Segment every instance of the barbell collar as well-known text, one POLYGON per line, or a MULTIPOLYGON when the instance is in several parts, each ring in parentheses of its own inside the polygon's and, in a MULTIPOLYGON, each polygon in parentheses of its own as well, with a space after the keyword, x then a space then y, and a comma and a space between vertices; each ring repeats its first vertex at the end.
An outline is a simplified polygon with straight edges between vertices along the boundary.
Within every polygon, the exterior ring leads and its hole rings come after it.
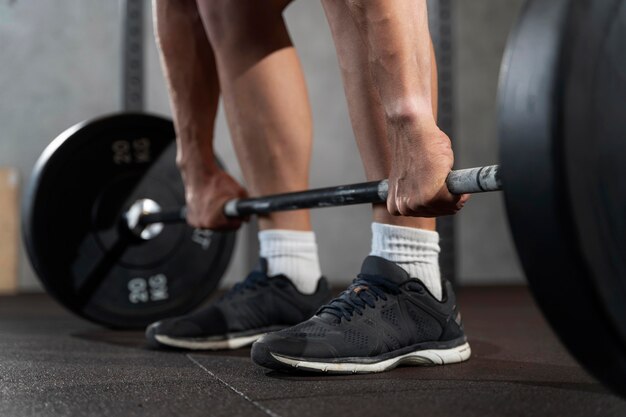
MULTIPOLYGON (((175 223, 186 222, 187 212, 187 208, 184 206, 175 210, 169 211, 162 211, 150 213, 145 213, 141 215, 137 222, 137 226, 146 226, 155 223, 175 223)), ((125 218, 130 217, 126 213, 125 218)))

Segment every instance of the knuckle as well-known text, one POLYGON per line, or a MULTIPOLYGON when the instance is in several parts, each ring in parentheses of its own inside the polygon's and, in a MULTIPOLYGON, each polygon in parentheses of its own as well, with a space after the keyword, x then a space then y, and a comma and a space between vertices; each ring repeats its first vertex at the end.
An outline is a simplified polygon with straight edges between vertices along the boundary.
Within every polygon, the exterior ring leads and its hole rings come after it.
POLYGON ((413 211, 406 202, 403 202, 399 207, 399 211, 400 215, 404 216, 408 216, 412 214, 413 212, 413 211))
POLYGON ((387 209, 390 214, 394 216, 397 216, 401 213, 399 213, 397 205, 395 204, 390 200, 387 205, 387 209))

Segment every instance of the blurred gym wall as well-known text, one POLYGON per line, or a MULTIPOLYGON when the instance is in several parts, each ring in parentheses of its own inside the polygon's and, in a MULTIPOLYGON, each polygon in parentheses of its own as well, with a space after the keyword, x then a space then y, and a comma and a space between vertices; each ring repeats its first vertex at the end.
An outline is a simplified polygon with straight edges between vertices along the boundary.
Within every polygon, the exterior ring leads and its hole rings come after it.
MULTIPOLYGON (((0 166, 17 167, 21 177, 22 189, 38 156, 50 141, 68 127, 82 120, 118 109, 120 68, 120 15, 117 2, 72 0, 54 1, 20 0, 0 0, 0 166)), ((19 278, 20 288, 27 291, 42 288, 33 273, 22 248, 20 257, 19 278)))
MULTIPOLYGON (((0 166, 16 166, 25 182, 37 157, 49 141, 73 123, 120 109, 120 71, 121 11, 118 3, 89 0, 36 1, 32 0, 0 0, 0 89, 2 96, 0 103, 0 166)), ((507 33, 523 0, 501 2, 494 0, 455 1, 453 5, 454 37, 455 143, 457 166, 466 167, 497 162, 497 142, 495 136, 495 97, 499 64, 507 33)), ((311 188, 362 181, 364 177, 350 126, 332 40, 319 1, 295 1, 286 11, 286 20, 304 65, 313 108, 315 135, 311 181, 311 188)), ((457 219, 457 270, 461 284, 506 283, 523 282, 505 222, 501 194, 477 196, 457 219)), ((324 272, 336 283, 349 283, 369 249, 370 231, 370 214, 367 206, 348 208, 333 208, 315 211, 313 215, 324 272)), ((146 111, 169 115, 168 99, 150 27, 146 24, 146 111)), ((254 256, 255 228, 245 227, 239 235, 239 243, 225 283, 240 279, 254 256)), ((216 149, 232 174, 241 177, 221 112, 216 131, 216 149)), ((22 251, 20 262, 20 288, 24 290, 40 289, 22 251)))
MULTIPOLYGON (((454 0, 454 65, 455 123, 454 135, 456 167, 465 167, 489 165, 499 161, 496 129, 496 95, 500 63, 508 34, 524 0, 494 0, 454 0)), ((524 283, 522 272, 511 239, 506 219, 502 193, 492 193, 474 197, 465 207, 462 214, 457 217, 457 270, 461 283, 524 283)))

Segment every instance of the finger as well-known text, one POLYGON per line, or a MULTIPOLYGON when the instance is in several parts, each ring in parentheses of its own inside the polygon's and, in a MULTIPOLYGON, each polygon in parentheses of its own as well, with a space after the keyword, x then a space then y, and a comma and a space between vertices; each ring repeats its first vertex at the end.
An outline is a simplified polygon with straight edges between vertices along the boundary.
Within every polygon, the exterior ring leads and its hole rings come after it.
POLYGON ((236 220, 230 220, 224 223, 218 225, 210 229, 212 230, 221 232, 234 231, 239 229, 241 225, 242 221, 238 219, 236 220))
POLYGON ((443 200, 445 201, 440 201, 433 206, 433 210, 434 214, 439 215, 455 215, 464 207, 465 203, 469 200, 470 196, 466 194, 463 195, 454 195, 452 201, 443 200))
POLYGON ((462 195, 461 195, 457 203, 458 210, 461 210, 469 200, 470 200, 471 196, 470 194, 464 194, 462 195))
POLYGON ((238 194, 237 192, 237 197, 241 199, 248 198, 249 195, 246 189, 242 187, 239 187, 238 194))
POLYGON ((435 197, 435 199, 440 205, 452 207, 456 207, 459 202, 465 198, 466 199, 465 195, 453 194, 448 190, 447 186, 444 185, 439 191, 435 197))
POLYGON ((241 221, 240 217, 231 217, 227 216, 224 210, 226 203, 231 200, 231 196, 225 196, 216 201, 215 205, 212 209, 215 217, 216 223, 223 225, 240 225, 241 221))
POLYGON ((400 208, 400 210, 403 216, 414 217, 436 217, 436 214, 432 210, 427 207, 425 207, 419 199, 414 198, 404 199, 404 201, 400 208))
POLYGON ((460 195, 454 195, 454 197, 452 201, 446 204, 450 207, 450 208, 456 212, 460 211, 464 206, 469 199, 470 199, 470 195, 468 194, 464 194, 460 195))
POLYGON ((418 207, 412 207, 410 199, 406 198, 398 198, 397 200, 396 198, 399 214, 402 216, 416 216, 419 209, 418 207))
POLYGON ((237 218, 229 218, 221 213, 214 213, 210 220, 206 222, 205 227, 215 231, 227 231, 236 230, 240 227, 242 223, 241 219, 237 218))
POLYGON ((387 209, 389 213, 393 216, 399 216, 401 215, 399 210, 396 204, 392 201, 388 201, 387 205, 387 209))
POLYGON ((394 187, 390 187, 388 192, 387 203, 386 201, 387 207, 387 209, 390 214, 394 216, 400 216, 400 212, 396 201, 396 192, 394 187))

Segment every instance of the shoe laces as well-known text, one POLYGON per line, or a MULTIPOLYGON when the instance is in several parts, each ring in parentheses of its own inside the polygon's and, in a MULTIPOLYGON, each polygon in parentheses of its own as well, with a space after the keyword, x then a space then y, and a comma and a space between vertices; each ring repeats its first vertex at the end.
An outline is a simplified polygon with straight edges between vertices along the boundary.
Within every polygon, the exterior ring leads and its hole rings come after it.
POLYGON ((327 313, 336 317, 339 321, 343 318, 350 322, 354 314, 363 315, 363 310, 368 307, 375 308, 376 302, 380 299, 387 301, 387 294, 395 295, 400 293, 399 285, 382 276, 366 274, 359 274, 352 284, 336 298, 332 300, 318 310, 317 314, 327 313))
POLYGON ((237 284, 231 288, 228 292, 224 294, 224 298, 231 299, 236 295, 243 293, 246 290, 254 290, 260 287, 264 287, 269 285, 269 281, 268 277, 265 272, 257 271, 252 271, 245 279, 245 280, 237 284))

